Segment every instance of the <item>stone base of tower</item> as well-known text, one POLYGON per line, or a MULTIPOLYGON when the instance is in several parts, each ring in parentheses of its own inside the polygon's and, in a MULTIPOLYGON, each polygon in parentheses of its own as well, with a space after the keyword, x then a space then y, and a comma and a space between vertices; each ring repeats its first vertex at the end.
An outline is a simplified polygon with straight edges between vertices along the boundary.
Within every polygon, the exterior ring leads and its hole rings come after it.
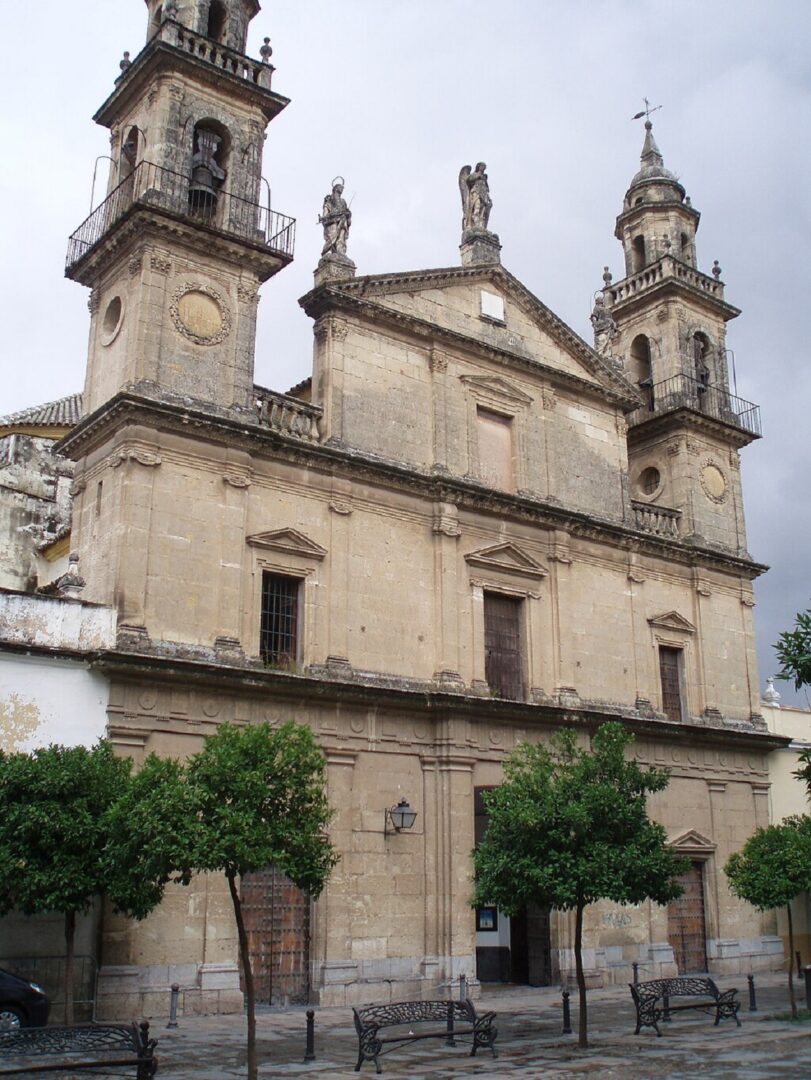
POLYGON ((179 985, 178 1015, 209 1015, 225 1013, 242 1013, 244 1001, 240 985, 238 964, 233 963, 209 964, 127 965, 101 967, 98 975, 96 1001, 96 1018, 100 1020, 122 1020, 134 1017, 160 1018, 169 1016, 172 984, 179 985))

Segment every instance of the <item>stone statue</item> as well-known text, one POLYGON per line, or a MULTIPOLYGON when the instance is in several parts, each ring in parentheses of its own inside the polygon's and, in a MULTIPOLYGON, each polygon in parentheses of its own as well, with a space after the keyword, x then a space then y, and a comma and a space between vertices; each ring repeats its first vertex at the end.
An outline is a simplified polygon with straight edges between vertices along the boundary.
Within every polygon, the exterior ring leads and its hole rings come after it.
POLYGON ((322 212, 318 219, 324 230, 324 245, 321 254, 322 258, 331 255, 346 257, 347 239, 352 217, 349 207, 343 196, 344 185, 343 178, 337 177, 333 182, 331 193, 325 196, 322 212))
POLYGON ((603 356, 611 355, 611 346, 617 335, 617 324, 605 306, 605 299, 600 292, 595 297, 594 306, 590 318, 593 327, 594 337, 594 348, 597 353, 603 356))
POLYGON ((488 180, 485 163, 479 162, 473 171, 470 166, 463 166, 458 177, 463 209, 463 232, 472 231, 488 231, 489 218, 492 207, 492 201, 490 197, 488 180))

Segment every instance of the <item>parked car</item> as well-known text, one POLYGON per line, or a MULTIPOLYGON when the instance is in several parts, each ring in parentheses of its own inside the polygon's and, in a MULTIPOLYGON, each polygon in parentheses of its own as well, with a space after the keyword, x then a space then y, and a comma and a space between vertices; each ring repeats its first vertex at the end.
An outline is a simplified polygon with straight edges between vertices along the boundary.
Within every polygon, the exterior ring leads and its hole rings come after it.
POLYGON ((44 1026, 47 1022, 50 1006, 50 1001, 42 987, 21 977, 0 969, 0 1030, 7 1030, 22 1027, 44 1026))

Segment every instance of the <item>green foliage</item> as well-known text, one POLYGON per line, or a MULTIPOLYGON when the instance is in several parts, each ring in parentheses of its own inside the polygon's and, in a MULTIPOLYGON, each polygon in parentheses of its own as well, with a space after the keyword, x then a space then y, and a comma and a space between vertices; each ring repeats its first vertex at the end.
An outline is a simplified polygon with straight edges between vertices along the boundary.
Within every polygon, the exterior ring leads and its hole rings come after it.
POLYGON ((192 867, 201 871, 221 871, 231 878, 274 864, 284 871, 294 883, 314 896, 319 895, 337 858, 325 831, 332 814, 325 792, 325 760, 309 728, 289 722, 274 730, 267 724, 239 728, 224 723, 187 765, 187 777, 197 816, 189 854, 192 867))
POLYGON ((486 836, 474 853, 476 904, 495 903, 512 915, 529 902, 562 910, 577 909, 603 898, 620 903, 636 903, 648 898, 663 904, 681 893, 676 878, 689 864, 666 847, 664 827, 647 819, 646 795, 664 789, 670 776, 666 770, 644 769, 624 756, 633 739, 618 722, 603 723, 593 737, 591 750, 580 749, 573 730, 561 730, 548 746, 522 744, 505 765, 506 782, 483 797, 490 817, 486 836))
POLYGON ((161 901, 166 884, 170 881, 188 885, 191 875, 191 854, 197 821, 197 812, 182 764, 176 760, 151 754, 123 790, 108 813, 106 822, 107 844, 104 863, 106 890, 117 911, 142 920, 161 901))
POLYGON ((797 757, 801 767, 793 772, 793 776, 805 783, 809 799, 811 799, 811 750, 807 749, 801 752, 797 757))
POLYGON ((730 856, 724 868, 732 890, 736 895, 763 911, 788 906, 797 895, 804 891, 811 891, 811 820, 807 816, 786 818, 782 823, 758 829, 746 843, 742 850, 730 856))
POLYGON ((115 757, 110 743, 102 742, 91 748, 51 746, 28 753, 0 754, 0 915, 16 908, 27 914, 85 911, 105 886, 106 814, 126 785, 130 774, 131 760, 115 757))
POLYGON ((781 633, 774 647, 782 669, 777 677, 788 681, 793 679, 796 690, 811 685, 811 609, 799 613, 796 617, 794 630, 781 633))

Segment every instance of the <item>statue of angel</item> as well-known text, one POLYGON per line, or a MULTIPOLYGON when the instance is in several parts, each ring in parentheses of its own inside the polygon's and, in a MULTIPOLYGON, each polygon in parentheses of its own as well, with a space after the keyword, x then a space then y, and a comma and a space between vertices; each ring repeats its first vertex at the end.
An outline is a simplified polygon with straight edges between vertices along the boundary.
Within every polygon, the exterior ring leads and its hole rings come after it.
POLYGON ((343 197, 344 183, 342 177, 338 177, 333 181, 332 192, 325 197, 321 214, 318 219, 324 230, 324 245, 321 253, 322 257, 332 254, 346 256, 347 239, 352 217, 351 211, 346 201, 343 197))
POLYGON ((469 165, 462 167, 459 176, 459 184, 463 209, 463 231, 474 230, 487 231, 492 202, 489 191, 489 185, 485 163, 479 162, 473 171, 469 165))

